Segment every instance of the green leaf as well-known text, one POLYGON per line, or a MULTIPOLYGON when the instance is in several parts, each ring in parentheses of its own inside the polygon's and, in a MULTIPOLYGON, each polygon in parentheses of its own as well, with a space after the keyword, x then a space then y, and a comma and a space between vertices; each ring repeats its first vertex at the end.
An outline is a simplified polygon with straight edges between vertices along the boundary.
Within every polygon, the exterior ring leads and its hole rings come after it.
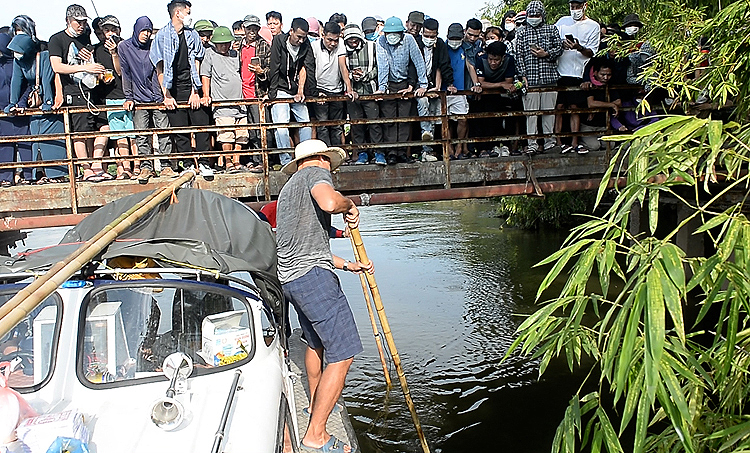
POLYGON ((710 258, 704 261, 694 272, 693 276, 688 283, 686 290, 689 292, 697 286, 705 283, 706 279, 710 278, 710 274, 721 261, 721 258, 717 255, 715 255, 710 258))
POLYGON ((688 122, 690 119, 690 117, 680 116, 670 116, 651 124, 644 127, 640 129, 633 134, 634 137, 646 137, 657 132, 667 128, 668 127, 675 124, 688 122))
POLYGON ((659 199, 659 189, 649 189, 649 228, 652 234, 654 234, 658 225, 659 199))
MULTIPOLYGON (((646 275, 647 293, 647 306, 644 329, 646 332, 646 352, 652 360, 653 370, 646 369, 646 377, 657 375, 660 364, 664 346, 665 328, 665 311, 664 298, 661 285, 661 280, 657 269, 655 268, 646 275)), ((650 383, 654 382, 652 379, 650 383)))
POLYGON ((677 288, 682 291, 685 287, 685 277, 684 266, 681 260, 685 253, 678 247, 671 243, 665 243, 662 247, 660 252, 664 268, 672 281, 677 288))
POLYGON ((654 268, 653 272, 657 274, 660 281, 664 299, 666 306, 674 325, 675 330, 681 342, 685 343, 685 330, 682 306, 682 301, 680 293, 670 278, 668 278, 664 269, 664 260, 656 260, 654 263, 654 268))
POLYGON ((650 406, 649 402, 645 395, 641 395, 638 404, 638 410, 636 418, 636 427, 635 431, 633 453, 639 453, 644 451, 644 446, 646 438, 650 412, 649 408, 650 406))
POLYGON ((623 452, 623 450, 618 437, 605 411, 600 406, 595 413, 600 423, 606 444, 607 450, 610 452, 623 452))

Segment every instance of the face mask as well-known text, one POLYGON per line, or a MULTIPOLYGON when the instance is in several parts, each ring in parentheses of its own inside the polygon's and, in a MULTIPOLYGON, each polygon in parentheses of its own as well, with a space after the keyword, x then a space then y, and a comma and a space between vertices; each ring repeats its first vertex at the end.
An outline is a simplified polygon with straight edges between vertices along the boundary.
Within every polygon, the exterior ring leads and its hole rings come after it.
POLYGON ((423 44, 427 47, 432 47, 436 44, 437 40, 437 38, 428 38, 423 36, 422 39, 423 44))
POLYGON ((369 33, 365 35, 365 38, 369 41, 375 41, 377 38, 378 34, 375 32, 371 33, 369 33))
POLYGON ((516 26, 516 24, 512 22, 508 23, 507 21, 504 25, 504 29, 509 32, 511 32, 515 30, 516 26))
POLYGON ((81 36, 81 33, 79 33, 72 28, 73 27, 68 27, 68 34, 73 37, 77 37, 81 36))
POLYGON ((639 27, 635 26, 630 26, 632 27, 625 27, 625 33, 630 36, 634 36, 639 30, 639 27))
POLYGON ((391 33, 386 35, 386 39, 389 45, 394 45, 398 44, 401 40, 401 35, 396 33, 391 33))
POLYGON ((23 53, 15 52, 13 52, 13 55, 16 60, 20 60, 23 59, 24 55, 23 53))
POLYGON ((527 22, 530 26, 535 27, 536 27, 542 23, 542 18, 540 17, 527 17, 527 22))
POLYGON ((582 19, 583 17, 584 12, 583 9, 579 9, 575 10, 572 9, 570 10, 571 16, 575 21, 578 21, 582 19))
POLYGON ((453 40, 449 39, 447 45, 454 50, 458 49, 462 44, 462 40, 453 40))
POLYGON ((192 17, 189 15, 191 14, 186 14, 182 19, 183 25, 186 27, 190 27, 192 23, 192 17))
POLYGON ((495 39, 490 39, 485 41, 485 45, 487 45, 487 46, 493 43, 499 41, 495 39))
POLYGON ((309 36, 308 34, 308 40, 312 43, 316 42, 319 38, 317 37, 309 36))

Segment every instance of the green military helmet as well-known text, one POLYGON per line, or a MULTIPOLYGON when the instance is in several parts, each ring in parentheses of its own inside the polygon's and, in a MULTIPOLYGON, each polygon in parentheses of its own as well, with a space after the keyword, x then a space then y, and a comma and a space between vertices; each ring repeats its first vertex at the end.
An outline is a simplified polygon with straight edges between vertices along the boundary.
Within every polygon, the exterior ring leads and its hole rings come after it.
POLYGON ((194 25, 194 29, 199 32, 202 31, 214 31, 214 27, 210 21, 203 19, 197 21, 194 25))
POLYGON ((211 38, 211 42, 215 44, 228 43, 234 41, 234 37, 231 31, 228 27, 223 26, 219 26, 213 30, 213 34, 211 38))

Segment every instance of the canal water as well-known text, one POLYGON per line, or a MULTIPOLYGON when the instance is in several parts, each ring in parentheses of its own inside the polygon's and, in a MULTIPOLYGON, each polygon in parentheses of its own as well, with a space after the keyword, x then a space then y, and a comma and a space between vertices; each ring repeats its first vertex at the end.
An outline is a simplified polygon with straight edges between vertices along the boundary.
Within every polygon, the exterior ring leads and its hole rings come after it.
MULTIPOLYGON (((361 208, 361 229, 368 254, 375 264, 378 285, 417 410, 431 449, 435 452, 549 452, 554 434, 568 401, 580 385, 581 377, 570 375, 565 364, 553 363, 540 381, 536 363, 518 358, 502 360, 514 338, 514 332, 523 315, 535 311, 535 293, 548 268, 533 268, 534 264, 559 249, 567 233, 556 231, 525 231, 503 228, 492 201, 467 200, 361 208)), ((421 448, 394 369, 391 374, 395 386, 388 393, 358 278, 344 273, 339 277, 353 308, 365 351, 356 357, 343 393, 363 452, 418 452, 421 448)), ((352 259, 350 241, 338 239, 331 242, 335 254, 352 259)))
MULTIPOLYGON (((536 289, 547 271, 533 265, 558 249, 565 237, 565 232, 504 229, 491 201, 467 200, 366 207, 361 209, 361 231, 368 254, 375 263, 377 282, 410 388, 427 440, 433 452, 547 452, 568 401, 580 385, 581 377, 570 375, 565 364, 552 363, 541 381, 538 377, 538 367, 534 362, 514 357, 502 362, 523 314, 534 312, 536 289)), ((338 273, 355 315, 365 351, 356 357, 343 394, 363 453, 417 452, 422 451, 392 365, 393 389, 387 391, 359 280, 354 274, 338 273)), ((32 231, 21 250, 56 243, 64 235, 67 227, 32 231)), ((352 252, 348 238, 331 240, 333 253, 351 260, 352 252)), ((342 227, 340 215, 333 222, 342 227)))

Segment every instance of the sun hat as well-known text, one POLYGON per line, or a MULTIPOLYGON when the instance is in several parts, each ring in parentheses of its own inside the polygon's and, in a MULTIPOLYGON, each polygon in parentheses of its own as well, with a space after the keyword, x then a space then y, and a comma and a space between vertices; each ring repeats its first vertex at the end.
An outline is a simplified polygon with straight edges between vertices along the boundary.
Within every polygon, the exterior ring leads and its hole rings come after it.
POLYGON ((231 31, 228 27, 223 26, 219 26, 213 30, 213 33, 211 37, 211 43, 217 44, 228 43, 234 41, 234 37, 231 31))
POLYGON ((298 170, 298 162, 303 159, 313 156, 320 155, 328 157, 331 162, 331 172, 339 167, 346 157, 346 153, 343 149, 336 147, 328 147, 323 141, 315 139, 309 139, 298 144, 295 148, 295 158, 281 169, 283 173, 290 175, 294 173, 298 170))
POLYGON ((640 20, 638 14, 630 14, 626 16, 625 17, 623 23, 623 27, 627 27, 629 25, 636 25, 643 28, 643 24, 640 20))
POLYGON ((387 19, 384 26, 383 31, 385 33, 392 33, 403 32, 406 30, 400 18, 394 16, 387 19))
POLYGON ((199 32, 204 31, 213 31, 215 27, 211 24, 211 22, 205 19, 197 20, 193 27, 195 31, 199 32))

